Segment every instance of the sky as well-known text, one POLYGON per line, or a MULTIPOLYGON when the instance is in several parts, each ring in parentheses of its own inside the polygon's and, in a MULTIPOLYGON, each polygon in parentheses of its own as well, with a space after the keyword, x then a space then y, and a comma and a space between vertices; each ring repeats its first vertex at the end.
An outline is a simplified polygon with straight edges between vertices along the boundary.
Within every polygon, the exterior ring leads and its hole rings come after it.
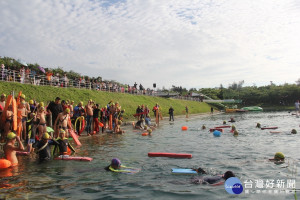
POLYGON ((155 82, 157 87, 169 89, 173 85, 188 88, 212 88, 221 86, 226 87, 235 82, 244 81, 244 86, 262 86, 269 85, 271 81, 278 86, 286 83, 294 84, 300 77, 300 0, 142 0, 0 0, 0 56, 5 56, 23 60, 30 64, 38 63, 43 67, 52 68, 61 67, 66 71, 72 70, 81 74, 93 77, 101 76, 105 80, 114 80, 121 83, 131 85, 135 83, 151 88, 155 82))

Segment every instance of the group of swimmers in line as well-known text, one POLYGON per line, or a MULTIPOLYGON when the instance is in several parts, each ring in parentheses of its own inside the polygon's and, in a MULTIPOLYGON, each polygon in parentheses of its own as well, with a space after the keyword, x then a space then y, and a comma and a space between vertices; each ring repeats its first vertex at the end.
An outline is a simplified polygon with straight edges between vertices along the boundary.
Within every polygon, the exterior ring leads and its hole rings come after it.
MULTIPOLYGON (((202 176, 193 177, 191 181, 191 183, 196 184, 208 184, 213 186, 222 185, 228 179, 232 177, 235 177, 235 174, 231 171, 227 171, 223 174, 221 175, 207 176, 208 173, 202 168, 192 168, 192 170, 197 172, 197 173, 202 176)), ((113 158, 111 161, 110 165, 104 168, 105 170, 113 172, 128 173, 135 173, 140 171, 140 169, 129 167, 124 166, 118 158, 113 158)), ((281 164, 285 162, 285 157, 283 153, 282 152, 278 152, 273 156, 275 157, 268 160, 277 164, 281 164)))

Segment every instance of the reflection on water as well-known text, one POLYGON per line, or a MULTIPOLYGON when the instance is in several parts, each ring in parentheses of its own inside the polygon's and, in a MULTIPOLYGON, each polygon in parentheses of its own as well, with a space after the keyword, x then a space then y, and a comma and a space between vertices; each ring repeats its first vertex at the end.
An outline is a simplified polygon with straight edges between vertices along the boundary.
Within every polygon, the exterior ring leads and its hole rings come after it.
MULTIPOLYGON (((95 159, 91 162, 83 162, 56 160, 40 164, 27 157, 19 157, 20 163, 17 169, 10 169, 6 171, 0 171, 0 198, 54 199, 59 198, 86 199, 118 198, 139 199, 200 199, 225 199, 233 197, 225 191, 224 186, 215 187, 204 185, 194 185, 190 183, 192 176, 186 175, 171 175, 171 168, 190 168, 203 167, 210 175, 221 174, 228 170, 233 170, 242 182, 246 180, 287 179, 287 178, 296 179, 296 188, 299 183, 296 177, 299 160, 298 149, 299 134, 294 135, 289 133, 293 128, 299 132, 299 120, 288 113, 280 112, 273 113, 252 113, 212 115, 180 120, 175 118, 175 123, 170 124, 166 121, 150 136, 141 136, 141 132, 133 131, 129 125, 124 135, 106 134, 89 137, 81 137, 82 146, 76 149, 76 156, 88 156, 95 159), (107 172, 104 169, 113 157, 118 157, 124 165, 143 169, 140 173, 130 175, 107 172), (239 137, 234 137, 226 128, 220 137, 215 137, 208 130, 213 127, 223 125, 223 120, 227 121, 234 117, 236 127, 239 133, 239 137), (148 157, 147 152, 162 152, 189 153, 193 154, 193 159, 180 159, 148 157), (280 166, 268 161, 278 151, 283 152, 287 158, 286 162, 280 166), (263 126, 278 126, 277 133, 270 133, 270 130, 262 130, 255 127, 258 122, 263 126), (189 126, 188 131, 181 131, 181 126, 189 126), (201 129, 202 125, 207 126, 205 130, 201 129)), ((267 194, 247 194, 243 193, 236 198, 252 199, 256 198, 273 199, 275 195, 267 194)), ((294 199, 293 192, 284 195, 276 196, 276 199, 294 199)))

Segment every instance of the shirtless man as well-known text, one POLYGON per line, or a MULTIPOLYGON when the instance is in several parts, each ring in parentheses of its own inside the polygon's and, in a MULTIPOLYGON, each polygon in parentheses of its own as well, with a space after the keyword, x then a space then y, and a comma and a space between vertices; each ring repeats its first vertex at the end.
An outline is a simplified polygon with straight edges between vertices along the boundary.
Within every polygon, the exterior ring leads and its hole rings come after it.
POLYGON ((42 137, 44 133, 46 133, 47 128, 46 125, 46 121, 45 114, 46 116, 45 109, 42 105, 39 109, 36 117, 38 122, 39 138, 41 138, 42 137))
POLYGON ((116 110, 115 104, 113 102, 109 107, 109 119, 108 123, 109 125, 109 129, 113 127, 113 124, 109 124, 112 123, 115 121, 114 118, 116 110), (112 118, 111 122, 110 120, 110 115, 112 118))
MULTIPOLYGON (((62 129, 66 131, 66 133, 69 133, 68 132, 67 130, 68 126, 69 128, 73 128, 72 127, 70 123, 70 115, 69 117, 70 110, 71 109, 67 108, 61 113, 59 113, 56 119, 53 128, 54 126, 55 132, 55 138, 58 137, 59 130, 62 129)), ((68 136, 68 134, 67 134, 67 138, 68 136)))
POLYGON ((11 166, 15 166, 18 165, 18 160, 16 156, 16 151, 23 151, 24 149, 24 147, 20 139, 15 133, 11 132, 7 134, 7 141, 3 148, 5 155, 6 159, 10 161, 11 162, 11 166), (18 147, 15 147, 15 142, 17 141, 18 143, 18 147))
POLYGON ((21 111, 22 123, 22 130, 21 139, 26 140, 27 134, 26 127, 26 123, 27 119, 28 111, 26 107, 26 102, 23 100, 22 99, 20 106, 19 104, 19 108, 18 109, 20 113, 21 111))
POLYGON ((91 99, 87 102, 89 103, 85 106, 86 114, 86 129, 88 136, 91 135, 92 126, 93 114, 93 102, 91 99))
POLYGON ((70 101, 70 106, 69 104, 70 112, 70 117, 72 118, 73 117, 74 109, 74 101, 70 101))
MULTIPOLYGON (((3 94, 1 94, 0 101, 0 118, 2 115, 3 109, 5 108, 6 100, 6 96, 3 92, 3 94), (2 106, 2 110, 1 108, 2 106)), ((2 120, 0 120, 0 132, 1 132, 3 133, 5 122, 2 122, 2 120)))
MULTIPOLYGON (((4 109, 6 101, 6 96, 3 92, 3 94, 1 94, 0 100, 0 104, 2 107, 4 109)), ((0 111, 0 115, 2 112, 3 111, 0 111)))
POLYGON ((13 116, 12 105, 9 105, 8 109, 7 109, 6 113, 3 113, 6 115, 4 127, 4 133, 3 138, 6 138, 8 133, 11 131, 11 127, 13 122, 13 116))

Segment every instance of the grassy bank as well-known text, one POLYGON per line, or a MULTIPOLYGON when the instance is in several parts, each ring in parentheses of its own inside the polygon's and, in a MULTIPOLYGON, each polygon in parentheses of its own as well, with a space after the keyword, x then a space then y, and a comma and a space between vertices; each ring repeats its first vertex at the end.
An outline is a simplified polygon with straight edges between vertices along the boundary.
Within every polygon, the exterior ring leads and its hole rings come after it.
MULTIPOLYGON (((67 100, 73 100, 76 105, 79 101, 83 101, 85 105, 89 99, 93 99, 97 103, 99 103, 101 107, 105 106, 111 100, 115 102, 118 101, 119 103, 125 111, 124 120, 132 120, 134 119, 133 115, 138 105, 147 105, 151 111, 153 107, 157 102, 161 107, 163 116, 168 116, 168 110, 171 105, 174 109, 174 115, 181 115, 185 113, 185 106, 187 105, 191 114, 210 112, 210 106, 205 103, 196 102, 192 101, 178 100, 168 98, 164 98, 148 96, 136 95, 117 93, 112 93, 92 90, 69 88, 63 88, 48 86, 36 86, 32 85, 9 82, 0 82, 0 93, 8 94, 13 91, 17 94, 21 90, 26 96, 26 101, 33 99, 37 100, 38 102, 42 101, 46 103, 53 100, 58 96, 62 99, 67 100)), ((153 112, 150 112, 151 116, 153 116, 153 112)))

